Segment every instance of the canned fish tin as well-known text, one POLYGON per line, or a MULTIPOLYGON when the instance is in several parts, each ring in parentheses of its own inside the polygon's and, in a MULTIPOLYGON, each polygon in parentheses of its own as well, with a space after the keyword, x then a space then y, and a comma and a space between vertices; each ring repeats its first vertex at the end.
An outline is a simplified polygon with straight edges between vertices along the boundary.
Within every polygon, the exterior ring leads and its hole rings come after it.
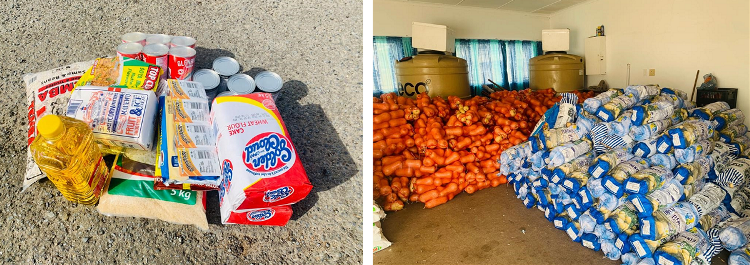
POLYGON ((169 79, 190 80, 193 70, 195 59, 196 51, 190 47, 178 46, 169 49, 168 58, 169 79))
POLYGON ((219 97, 214 100, 210 118, 217 134, 216 148, 222 174, 219 192, 221 218, 223 223, 255 224, 251 218, 244 217, 244 210, 271 207, 296 203, 306 197, 312 188, 296 149, 289 136, 289 132, 282 119, 270 93, 253 93, 243 95, 219 97), (243 214, 243 218, 232 218, 243 214))
POLYGON ((193 48, 195 48, 196 41, 195 39, 191 37, 181 36, 176 36, 171 39, 170 44, 170 48, 173 47, 183 46, 193 48))
POLYGON ((212 67, 215 72, 223 76, 231 76, 238 73, 240 69, 239 63, 234 59, 230 57, 217 57, 213 62, 212 67))
POLYGON ((172 36, 164 34, 151 34, 146 37, 146 45, 153 44, 158 44, 169 45, 170 42, 172 38, 172 36))
POLYGON ((205 90, 212 90, 216 89, 219 85, 221 81, 219 74, 214 71, 210 69, 201 69, 193 72, 193 81, 201 83, 204 86, 205 90))
POLYGON ((238 94, 248 94, 253 92, 255 88, 255 82, 253 78, 248 75, 244 74, 235 74, 230 77, 227 82, 227 86, 229 90, 238 94))
POLYGON ((134 59, 139 60, 141 59, 141 54, 143 47, 141 44, 137 43, 122 43, 117 46, 116 50, 119 57, 125 57, 134 59))
POLYGON ((279 75, 273 72, 268 71, 264 71, 255 76, 255 80, 256 86, 261 90, 265 92, 271 93, 279 91, 283 85, 283 81, 279 75))
POLYGON ((121 41, 124 43, 138 43, 142 45, 146 45, 146 39, 147 35, 145 33, 137 32, 130 32, 132 33, 128 33, 121 36, 121 41))
POLYGON ((168 76, 168 56, 169 49, 166 45, 160 44, 149 44, 143 47, 142 55, 143 61, 152 64, 159 66, 163 71, 167 74, 162 76, 168 76))

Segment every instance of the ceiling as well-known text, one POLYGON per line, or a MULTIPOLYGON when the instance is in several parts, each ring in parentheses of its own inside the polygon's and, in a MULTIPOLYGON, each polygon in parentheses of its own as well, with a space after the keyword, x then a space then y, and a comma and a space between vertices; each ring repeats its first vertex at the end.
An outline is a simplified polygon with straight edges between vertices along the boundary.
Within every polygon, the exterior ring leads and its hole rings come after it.
POLYGON ((470 7, 478 7, 523 12, 541 14, 551 14, 558 11, 577 4, 588 1, 589 0, 405 0, 411 2, 419 2, 441 4, 470 7))

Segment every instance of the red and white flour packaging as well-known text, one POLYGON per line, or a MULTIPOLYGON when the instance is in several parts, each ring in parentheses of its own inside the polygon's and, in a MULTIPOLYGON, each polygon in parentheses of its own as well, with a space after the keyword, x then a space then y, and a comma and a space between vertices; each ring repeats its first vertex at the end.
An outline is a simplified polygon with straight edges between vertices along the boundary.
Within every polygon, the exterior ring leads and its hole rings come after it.
MULTIPOLYGON (((289 134, 270 93, 254 93, 243 95, 218 97, 214 100, 210 118, 217 140, 216 146, 222 173, 222 180, 219 188, 220 210, 223 223, 283 225, 289 217, 280 218, 279 214, 287 215, 286 208, 273 208, 295 203, 306 197, 312 188, 289 134), (271 211, 266 211, 264 216, 260 212, 248 213, 270 207, 271 211)), ((292 208, 288 208, 290 217, 292 208)))
POLYGON ((169 49, 168 56, 168 65, 169 79, 187 80, 191 80, 193 70, 195 61, 196 52, 193 48, 182 46, 177 46, 169 49))
MULTIPOLYGON (((93 63, 93 61, 89 61, 76 63, 42 72, 27 74, 23 76, 24 81, 26 85, 26 90, 28 121, 28 144, 34 141, 36 134, 36 122, 46 114, 65 115, 67 108, 68 102, 71 96, 71 92, 80 78, 93 63)), ((23 191, 38 180, 45 177, 34 161, 29 150, 27 150, 27 161, 26 171, 23 183, 23 191)))
POLYGON ((225 221, 222 216, 223 224, 245 224, 260 225, 283 226, 289 221, 293 212, 290 205, 285 205, 283 206, 278 206, 256 209, 250 209, 233 211, 225 221))

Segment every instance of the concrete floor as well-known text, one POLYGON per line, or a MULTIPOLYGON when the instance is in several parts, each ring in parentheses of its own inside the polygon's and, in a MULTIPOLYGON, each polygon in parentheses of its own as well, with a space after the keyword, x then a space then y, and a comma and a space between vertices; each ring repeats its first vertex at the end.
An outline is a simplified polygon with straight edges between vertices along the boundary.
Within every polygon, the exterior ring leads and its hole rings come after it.
MULTIPOLYGON (((385 237, 393 243, 390 247, 374 254, 373 259, 374 264, 554 264, 621 264, 621 262, 606 259, 601 252, 592 251, 573 241, 562 231, 555 229, 536 208, 526 209, 520 200, 516 199, 511 186, 501 186, 480 191, 472 195, 463 193, 447 203, 432 209, 423 209, 423 203, 408 204, 402 211, 388 213, 385 219, 381 221, 385 237)), ((725 264, 729 253, 725 251, 713 259, 712 264, 725 264)))
POLYGON ((0 264, 98 263, 111 264, 352 264, 362 263, 362 92, 362 1, 305 1, 301 0, 227 1, 195 1, 173 0, 151 1, 15 1, 0 1, 0 136, 0 264), (22 193, 21 188, 25 168, 27 119, 23 74, 38 72, 102 56, 113 56, 121 34, 134 31, 192 36, 197 39, 196 69, 210 68, 212 60, 219 56, 232 56, 251 77, 264 69, 278 73, 285 82, 277 104, 314 189, 308 197, 292 207, 295 212, 286 227, 270 227, 219 224, 218 192, 209 192, 207 213, 210 231, 202 232, 192 226, 170 224, 163 221, 128 217, 110 217, 99 214, 93 206, 77 205, 66 201, 50 181, 43 180, 22 193))

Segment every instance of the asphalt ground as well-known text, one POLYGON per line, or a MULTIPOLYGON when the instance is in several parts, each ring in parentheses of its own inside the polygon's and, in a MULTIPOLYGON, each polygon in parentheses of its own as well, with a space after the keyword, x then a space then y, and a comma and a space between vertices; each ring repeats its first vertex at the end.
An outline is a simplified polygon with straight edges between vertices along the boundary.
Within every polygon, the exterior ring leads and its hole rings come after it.
POLYGON ((1 1, 0 4, 0 122, 0 235, 0 263, 24 264, 29 263, 179 264, 188 263, 211 264, 353 264, 362 262, 362 78, 362 1, 105 1, 1 1), (207 212, 210 230, 203 232, 189 225, 176 225, 157 220, 127 217, 109 217, 99 214, 93 206, 77 205, 65 200, 50 181, 43 180, 21 193, 25 165, 27 122, 23 74, 43 71, 76 62, 114 55, 121 34, 134 31, 192 36, 197 39, 196 69, 209 68, 213 59, 219 56, 233 56, 251 76, 263 70, 279 73, 285 82, 277 103, 314 188, 306 199, 293 206, 294 215, 286 227, 272 227, 219 224, 217 192, 210 192, 207 212))

